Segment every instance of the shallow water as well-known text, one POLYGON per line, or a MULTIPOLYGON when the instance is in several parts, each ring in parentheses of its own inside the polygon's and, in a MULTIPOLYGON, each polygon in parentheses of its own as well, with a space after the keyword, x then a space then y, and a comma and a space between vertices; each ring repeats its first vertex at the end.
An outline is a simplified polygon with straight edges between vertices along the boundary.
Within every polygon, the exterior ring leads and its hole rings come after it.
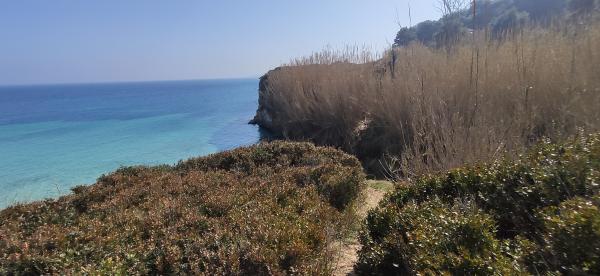
POLYGON ((61 85, 0 87, 0 208, 19 202, 25 202, 67 194, 71 187, 81 184, 91 184, 101 175, 112 171, 121 166, 138 165, 172 164, 180 160, 255 143, 260 139, 259 129, 246 123, 252 118, 257 107, 257 93, 258 81, 253 79, 239 80, 217 80, 61 85))

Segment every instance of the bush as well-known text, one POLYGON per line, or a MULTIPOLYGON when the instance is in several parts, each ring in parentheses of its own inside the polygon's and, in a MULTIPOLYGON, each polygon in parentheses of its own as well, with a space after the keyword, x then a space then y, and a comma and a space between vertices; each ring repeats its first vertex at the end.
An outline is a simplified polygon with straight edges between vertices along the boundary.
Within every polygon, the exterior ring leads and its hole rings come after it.
POLYGON ((600 134, 575 138, 560 144, 545 142, 534 148, 526 155, 514 161, 507 160, 489 165, 456 169, 444 174, 425 176, 410 184, 397 186, 396 190, 387 197, 379 208, 369 214, 361 239, 363 247, 357 267, 365 274, 403 271, 431 273, 487 274, 474 264, 488 265, 501 274, 520 272, 543 273, 556 271, 566 273, 595 273, 599 266, 600 246, 597 242, 600 228, 600 214, 598 210, 598 195, 600 186, 600 134), (462 247, 474 246, 484 251, 456 251, 462 247), (470 202, 469 208, 457 207, 455 202, 470 202), (470 225, 472 232, 459 230, 464 225, 470 225), (485 263, 487 255, 498 263, 485 263), (473 261, 473 255, 483 259, 473 261), (457 266, 468 270, 457 271, 457 266), (435 242, 427 244, 430 239, 435 242))
POLYGON ((255 173, 255 168, 266 168, 276 171, 286 170, 292 167, 316 167, 322 165, 336 163, 344 166, 353 167, 361 165, 354 157, 334 149, 328 148, 317 147, 312 144, 308 143, 272 142, 274 143, 265 143, 211 155, 207 157, 195 158, 184 161, 180 161, 174 168, 179 171, 188 171, 192 170, 201 171, 222 170, 240 172, 248 175, 255 173))
POLYGON ((543 236, 545 246, 538 252, 531 254, 531 259, 536 259, 535 268, 539 271, 549 270, 553 272, 574 275, 581 275, 585 274, 600 275, 600 194, 590 199, 578 198, 564 202, 558 207, 553 206, 548 208, 542 212, 545 232, 543 236))
POLYGON ((331 270, 330 243, 348 230, 353 218, 352 208, 365 178, 357 159, 337 151, 305 144, 276 142, 249 147, 183 162, 173 167, 129 167, 101 177, 95 185, 74 188, 74 193, 58 199, 10 207, 0 212, 0 274, 235 274, 328 274, 331 270), (345 192, 349 193, 339 201, 331 199, 345 192))
POLYGON ((275 142, 237 149, 203 158, 197 158, 180 162, 174 169, 182 172, 191 171, 207 171, 224 170, 231 171, 245 175, 253 175, 266 176, 284 171, 295 174, 294 178, 299 185, 315 185, 320 194, 326 197, 333 206, 339 209, 343 209, 359 195, 361 182, 364 177, 360 162, 352 156, 331 148, 321 148, 308 143, 275 142))
POLYGON ((371 213, 367 219, 372 231, 370 235, 362 235, 362 241, 363 247, 357 269, 359 273, 366 274, 391 275, 413 275, 417 274, 430 275, 445 273, 452 275, 486 275, 496 273, 502 275, 517 275, 521 270, 518 264, 513 264, 510 255, 514 250, 495 237, 495 223, 491 216, 483 212, 470 203, 459 203, 448 205, 436 199, 421 204, 409 203, 403 209, 391 208, 384 211, 371 213))
POLYGON ((529 154, 515 161, 507 160, 497 162, 487 166, 483 165, 452 170, 444 174, 431 175, 420 178, 414 184, 399 187, 388 200, 400 207, 411 201, 426 201, 432 197, 437 197, 450 204, 457 198, 473 198, 482 209, 492 214, 499 224, 499 234, 506 237, 511 237, 519 233, 534 235, 541 222, 534 214, 536 209, 548 206, 555 206, 568 199, 578 196, 591 196, 600 190, 600 149, 600 135, 589 135, 561 144, 545 142, 533 148, 529 154))

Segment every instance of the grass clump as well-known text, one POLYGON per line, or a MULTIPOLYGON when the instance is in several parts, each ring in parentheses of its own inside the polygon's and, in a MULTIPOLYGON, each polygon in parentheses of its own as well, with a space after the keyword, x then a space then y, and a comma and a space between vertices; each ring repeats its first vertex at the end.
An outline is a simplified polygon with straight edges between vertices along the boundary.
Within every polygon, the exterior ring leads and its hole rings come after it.
POLYGON ((329 249, 332 242, 348 231, 353 219, 353 209, 364 179, 360 163, 354 158, 338 151, 302 143, 277 142, 254 146, 181 162, 175 166, 123 168, 111 174, 101 177, 95 185, 74 188, 74 193, 58 199, 10 207, 0 212, 0 274, 227 274, 231 275, 256 274, 326 274, 331 272, 332 253, 329 249), (347 194, 340 199, 332 200, 341 193, 347 194))
POLYGON ((357 269, 364 274, 416 273, 427 274, 503 274, 574 273, 595 273, 599 267, 600 247, 597 243, 600 237, 598 199, 600 186, 600 134, 577 137, 560 144, 542 143, 517 160, 499 161, 489 165, 455 169, 445 173, 424 176, 410 184, 396 186, 396 190, 389 195, 378 208, 368 215, 365 229, 361 235, 362 248, 357 269))

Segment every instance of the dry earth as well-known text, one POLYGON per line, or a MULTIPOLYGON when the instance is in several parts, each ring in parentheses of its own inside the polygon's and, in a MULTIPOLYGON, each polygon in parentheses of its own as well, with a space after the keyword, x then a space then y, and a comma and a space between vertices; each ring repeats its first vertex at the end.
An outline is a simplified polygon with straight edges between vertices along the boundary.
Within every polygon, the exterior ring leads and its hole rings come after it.
MULTIPOLYGON (((334 274, 336 276, 354 275, 353 269, 358 257, 357 253, 360 249, 360 244, 356 234, 347 240, 341 241, 336 244, 336 250, 337 254, 334 274)), ((367 187, 365 190, 364 201, 357 211, 361 221, 365 218, 368 213, 368 211, 378 206, 379 202, 383 199, 385 194, 393 189, 393 183, 386 181, 379 181, 369 180, 367 183, 367 187)))

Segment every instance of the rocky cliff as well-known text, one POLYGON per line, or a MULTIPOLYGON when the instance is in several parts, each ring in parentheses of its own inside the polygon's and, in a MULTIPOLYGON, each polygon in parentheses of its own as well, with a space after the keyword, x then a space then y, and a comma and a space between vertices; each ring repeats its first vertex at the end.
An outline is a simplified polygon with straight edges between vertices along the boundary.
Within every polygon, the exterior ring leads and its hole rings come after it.
POLYGON ((395 144, 382 142, 382 129, 378 126, 379 122, 370 116, 369 112, 362 107, 365 103, 353 96, 364 88, 364 83, 374 79, 373 75, 385 74, 386 68, 384 63, 357 64, 345 63, 311 65, 275 68, 261 77, 259 85, 259 105, 255 117, 248 123, 258 125, 267 130, 276 138, 304 141, 310 141, 318 145, 326 145, 335 147, 357 156, 370 173, 382 175, 380 158, 388 151, 387 146, 395 144), (343 72, 343 75, 334 75, 338 72, 343 72))
POLYGON ((276 113, 277 107, 271 105, 268 88, 269 76, 275 71, 281 70, 279 66, 278 68, 270 71, 264 75, 260 78, 259 87, 259 105, 255 117, 248 123, 258 125, 268 130, 277 136, 280 136, 280 130, 278 130, 274 124, 273 115, 276 113))

